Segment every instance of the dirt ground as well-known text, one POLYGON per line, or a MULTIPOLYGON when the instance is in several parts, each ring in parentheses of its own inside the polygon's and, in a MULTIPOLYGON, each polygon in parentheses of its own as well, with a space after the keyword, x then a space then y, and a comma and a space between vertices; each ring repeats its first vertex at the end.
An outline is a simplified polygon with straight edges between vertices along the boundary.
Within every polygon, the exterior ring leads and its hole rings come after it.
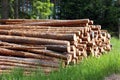
POLYGON ((120 80, 120 74, 113 74, 107 77, 105 77, 105 80, 120 80))

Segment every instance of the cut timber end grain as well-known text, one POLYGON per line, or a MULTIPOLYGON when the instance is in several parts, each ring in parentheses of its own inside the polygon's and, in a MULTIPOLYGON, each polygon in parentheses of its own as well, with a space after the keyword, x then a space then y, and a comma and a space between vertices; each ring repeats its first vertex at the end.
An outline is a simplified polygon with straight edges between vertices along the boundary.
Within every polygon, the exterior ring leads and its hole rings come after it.
POLYGON ((91 19, 89 23, 87 24, 92 25, 93 25, 94 21, 92 20, 91 19))
POLYGON ((68 58, 67 56, 67 60, 66 65, 70 64, 70 63, 72 60, 72 54, 67 54, 68 58))

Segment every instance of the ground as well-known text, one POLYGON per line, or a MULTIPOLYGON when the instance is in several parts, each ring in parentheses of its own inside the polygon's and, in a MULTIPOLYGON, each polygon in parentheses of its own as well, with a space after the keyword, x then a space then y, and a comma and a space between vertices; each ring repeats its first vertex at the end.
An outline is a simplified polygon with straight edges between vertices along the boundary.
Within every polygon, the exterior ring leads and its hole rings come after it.
POLYGON ((113 74, 105 78, 105 80, 120 80, 120 74, 113 74))

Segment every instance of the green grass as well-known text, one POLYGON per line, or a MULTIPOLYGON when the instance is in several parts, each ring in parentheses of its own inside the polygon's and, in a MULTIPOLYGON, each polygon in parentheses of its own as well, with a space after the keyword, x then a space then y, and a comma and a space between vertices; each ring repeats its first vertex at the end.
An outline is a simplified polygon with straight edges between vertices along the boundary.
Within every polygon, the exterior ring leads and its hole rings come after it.
POLYGON ((104 55, 99 58, 89 57, 89 58, 84 60, 79 64, 67 67, 68 68, 61 69, 57 72, 53 72, 48 75, 43 74, 41 71, 37 71, 37 72, 32 74, 29 76, 27 76, 23 75, 22 70, 16 70, 12 72, 14 73, 8 74, 4 74, 0 75, 0 80, 104 80, 104 76, 105 77, 114 73, 120 73, 120 40, 118 40, 114 38, 112 38, 111 42, 113 46, 113 47, 112 51, 104 55))

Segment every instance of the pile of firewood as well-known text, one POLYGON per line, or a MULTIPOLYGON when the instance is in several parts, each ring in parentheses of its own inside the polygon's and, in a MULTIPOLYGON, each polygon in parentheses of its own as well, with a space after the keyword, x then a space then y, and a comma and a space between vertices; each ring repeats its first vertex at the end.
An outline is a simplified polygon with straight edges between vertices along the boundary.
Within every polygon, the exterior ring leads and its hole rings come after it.
POLYGON ((87 58, 90 55, 97 57, 98 57, 106 52, 111 50, 110 39, 111 37, 109 33, 105 30, 101 30, 101 26, 99 25, 94 25, 92 20, 87 19, 71 20, 39 20, 19 19, 14 19, 12 20, 0 20, 1 25, 0 26, 0 67, 2 71, 8 71, 14 68, 15 67, 20 67, 24 68, 27 72, 30 70, 35 70, 36 68, 40 68, 46 73, 51 71, 52 70, 56 70, 61 66, 59 65, 64 66, 70 64, 75 64, 82 60, 83 58, 87 58))

